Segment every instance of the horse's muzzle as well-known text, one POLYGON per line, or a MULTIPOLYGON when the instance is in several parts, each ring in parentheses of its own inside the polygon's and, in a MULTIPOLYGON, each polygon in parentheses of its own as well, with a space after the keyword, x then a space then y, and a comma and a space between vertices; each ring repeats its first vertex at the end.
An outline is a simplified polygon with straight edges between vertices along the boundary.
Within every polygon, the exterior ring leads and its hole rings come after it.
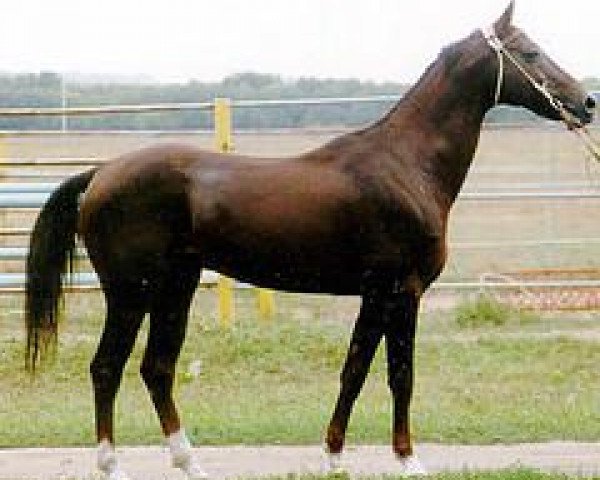
POLYGON ((597 104, 597 102, 594 96, 590 94, 591 95, 588 95, 585 102, 585 106, 588 110, 592 110, 596 108, 597 104))
POLYGON ((570 102, 564 102, 563 107, 567 113, 566 118, 563 114, 563 119, 567 124, 570 129, 579 128, 592 122, 594 118, 594 115, 596 102, 594 98, 589 95, 584 102, 575 104, 570 102))

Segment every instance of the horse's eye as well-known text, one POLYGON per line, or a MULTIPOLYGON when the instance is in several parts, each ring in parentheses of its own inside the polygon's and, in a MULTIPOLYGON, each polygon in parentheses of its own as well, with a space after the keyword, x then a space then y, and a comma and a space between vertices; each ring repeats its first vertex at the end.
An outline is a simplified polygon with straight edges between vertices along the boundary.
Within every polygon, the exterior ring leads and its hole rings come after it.
POLYGON ((539 52, 535 51, 527 51, 522 53, 522 56, 527 63, 532 63, 537 60, 539 56, 539 52))

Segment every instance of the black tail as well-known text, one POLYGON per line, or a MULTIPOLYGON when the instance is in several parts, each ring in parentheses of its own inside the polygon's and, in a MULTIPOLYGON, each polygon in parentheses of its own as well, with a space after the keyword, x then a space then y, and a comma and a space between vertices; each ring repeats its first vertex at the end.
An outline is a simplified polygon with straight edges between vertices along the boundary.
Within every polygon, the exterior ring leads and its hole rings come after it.
POLYGON ((51 343, 55 343, 57 336, 57 319, 62 291, 62 284, 68 265, 71 272, 75 248, 75 241, 77 228, 79 196, 87 187, 95 173, 96 169, 71 177, 64 182, 52 194, 40 212, 31 235, 26 268, 26 282, 25 317, 27 333, 26 365, 33 371, 41 355, 51 343))

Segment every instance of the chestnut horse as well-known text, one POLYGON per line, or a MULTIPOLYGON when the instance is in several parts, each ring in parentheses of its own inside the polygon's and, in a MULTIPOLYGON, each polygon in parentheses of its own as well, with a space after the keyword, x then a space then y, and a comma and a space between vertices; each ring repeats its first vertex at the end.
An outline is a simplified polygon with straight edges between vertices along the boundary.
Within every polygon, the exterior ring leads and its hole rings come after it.
POLYGON ((367 128, 340 137, 315 150, 292 158, 254 158, 214 153, 180 145, 160 145, 126 154, 96 169, 69 178, 52 195, 40 213, 31 238, 27 269, 26 322, 29 367, 34 367, 46 343, 55 339, 62 281, 78 235, 86 247, 107 301, 106 323, 91 369, 95 398, 99 467, 110 480, 127 478, 117 463, 113 443, 113 405, 123 371, 144 315, 149 312, 150 332, 141 370, 173 456, 173 465, 185 471, 189 478, 201 478, 205 475, 195 462, 172 396, 175 366, 186 331, 189 307, 203 267, 262 287, 290 291, 362 296, 362 302, 341 376, 341 388, 326 435, 326 446, 334 464, 343 447, 349 417, 381 338, 385 337, 393 411, 393 449, 405 474, 424 471, 413 454, 409 428, 409 407, 413 385, 413 354, 418 305, 422 294, 439 275, 445 263, 448 215, 464 181, 477 147, 484 114, 498 103, 522 106, 548 119, 565 121, 571 129, 591 122, 594 100, 512 23, 513 3, 489 29, 479 30, 444 49, 409 92, 384 118, 367 128))

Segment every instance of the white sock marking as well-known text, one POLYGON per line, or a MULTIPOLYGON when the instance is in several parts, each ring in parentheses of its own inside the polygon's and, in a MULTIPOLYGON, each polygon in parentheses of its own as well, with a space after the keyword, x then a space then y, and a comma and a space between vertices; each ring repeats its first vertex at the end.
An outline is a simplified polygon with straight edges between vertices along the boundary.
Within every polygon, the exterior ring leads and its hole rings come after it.
POLYGON ((97 457, 97 466, 107 480, 129 480, 126 474, 120 469, 114 447, 108 440, 103 440, 98 444, 97 457))
POLYGON ((401 465, 400 476, 406 477, 409 476, 423 476, 427 475, 427 472, 416 455, 412 455, 407 457, 398 457, 401 465))
POLYGON ((208 478, 206 472, 196 464, 192 457, 191 444, 184 430, 182 429, 166 438, 171 454, 173 467, 181 469, 187 476, 188 480, 202 480, 208 478))

